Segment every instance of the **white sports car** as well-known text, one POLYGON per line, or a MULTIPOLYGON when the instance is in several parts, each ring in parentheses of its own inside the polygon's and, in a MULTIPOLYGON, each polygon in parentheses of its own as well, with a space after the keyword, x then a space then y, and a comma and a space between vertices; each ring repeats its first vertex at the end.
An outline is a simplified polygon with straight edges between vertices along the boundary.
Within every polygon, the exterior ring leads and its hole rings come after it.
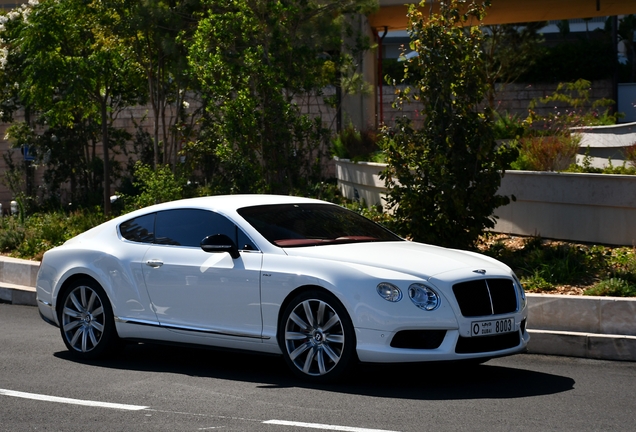
POLYGON ((318 200, 288 196, 238 195, 188 199, 156 205, 121 216, 91 229, 44 254, 37 282, 38 308, 44 320, 60 328, 62 339, 71 353, 86 360, 110 353, 122 340, 182 343, 282 354, 292 371, 308 380, 323 381, 338 377, 357 361, 387 363, 462 360, 477 362, 524 351, 528 343, 526 298, 521 284, 509 267, 483 255, 407 241, 352 211, 318 200))

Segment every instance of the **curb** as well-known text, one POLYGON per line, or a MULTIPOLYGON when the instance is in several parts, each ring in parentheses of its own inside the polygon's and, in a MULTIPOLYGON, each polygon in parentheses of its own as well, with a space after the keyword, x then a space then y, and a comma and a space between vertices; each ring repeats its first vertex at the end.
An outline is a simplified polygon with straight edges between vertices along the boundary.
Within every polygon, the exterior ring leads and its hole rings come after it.
MULTIPOLYGON (((592 297, 527 293, 529 312, 528 331, 531 337, 528 347, 528 353, 555 355, 609 360, 636 361, 636 298, 592 297)), ((18 305, 37 306, 35 283, 40 262, 21 260, 0 256, 0 301, 18 305)))
POLYGON ((597 359, 636 361, 636 298, 630 298, 536 294, 528 293, 529 320, 528 327, 531 338, 527 350, 532 353, 559 355, 597 359))
POLYGON ((4 301, 16 305, 20 305, 37 306, 36 295, 36 288, 0 282, 0 301, 4 301))
POLYGON ((18 305, 29 305, 36 306, 36 285, 37 275, 41 262, 20 259, 4 256, 0 256, 0 301, 3 301, 18 305))
POLYGON ((528 348, 528 353, 555 355, 596 359, 630 361, 636 361, 636 336, 620 335, 591 334, 587 333, 533 330, 529 329, 530 337, 528 348))

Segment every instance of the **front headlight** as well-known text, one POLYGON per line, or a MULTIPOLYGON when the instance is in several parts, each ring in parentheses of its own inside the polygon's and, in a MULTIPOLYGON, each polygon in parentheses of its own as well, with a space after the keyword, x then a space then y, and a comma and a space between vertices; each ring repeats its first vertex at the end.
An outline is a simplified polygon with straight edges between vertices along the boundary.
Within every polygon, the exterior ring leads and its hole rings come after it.
POLYGON ((522 309, 526 306, 527 302, 525 292, 523 287, 520 281, 517 276, 513 273, 513 278, 514 284, 517 290, 519 299, 520 299, 520 309, 522 309))
POLYGON ((384 299, 390 302, 399 302, 402 298, 402 293, 400 289, 396 286, 387 282, 383 282, 377 285, 377 290, 378 294, 384 299))
POLYGON ((411 300, 415 305, 421 309, 428 311, 432 311, 438 308, 441 302, 440 296, 431 288, 421 283, 416 283, 409 286, 408 293, 411 300))

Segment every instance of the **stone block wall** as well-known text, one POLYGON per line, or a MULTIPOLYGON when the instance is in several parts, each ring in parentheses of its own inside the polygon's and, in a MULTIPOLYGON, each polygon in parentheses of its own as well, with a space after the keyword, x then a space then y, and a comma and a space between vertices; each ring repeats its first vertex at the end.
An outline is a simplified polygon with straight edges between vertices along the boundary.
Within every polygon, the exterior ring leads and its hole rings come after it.
MULTIPOLYGON (((514 83, 499 87, 495 99, 495 109, 502 114, 506 112, 525 118, 528 114, 528 106, 532 100, 549 96, 556 90, 557 84, 535 84, 514 83)), ((405 115, 416 122, 421 118, 420 107, 417 103, 404 104, 400 110, 391 106, 395 100, 396 87, 383 86, 382 91, 384 123, 391 125, 392 120, 398 116, 405 115)), ((590 92, 590 106, 595 101, 601 99, 613 99, 612 80, 593 81, 590 92)), ((554 107, 538 107, 537 114, 547 114, 554 107)), ((567 110, 568 107, 562 104, 556 106, 567 110)))

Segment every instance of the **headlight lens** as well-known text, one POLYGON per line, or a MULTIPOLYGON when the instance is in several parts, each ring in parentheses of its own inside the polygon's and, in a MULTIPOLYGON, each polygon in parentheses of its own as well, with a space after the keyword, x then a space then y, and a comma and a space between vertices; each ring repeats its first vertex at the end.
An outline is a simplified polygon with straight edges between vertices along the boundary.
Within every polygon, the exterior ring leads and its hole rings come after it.
POLYGON ((396 286, 392 284, 385 282, 381 282, 383 283, 378 284, 377 289, 378 294, 384 299, 390 302, 399 302, 402 298, 402 293, 400 289, 396 286))
POLYGON ((514 284, 518 292, 519 297, 520 301, 520 309, 523 309, 526 305, 527 302, 525 292, 523 287, 520 281, 517 276, 513 273, 513 278, 514 284))
POLYGON ((409 286, 408 293, 411 300, 416 306, 424 310, 428 311, 432 311, 438 308, 441 302, 439 295, 431 288, 423 284, 417 283, 409 286))

